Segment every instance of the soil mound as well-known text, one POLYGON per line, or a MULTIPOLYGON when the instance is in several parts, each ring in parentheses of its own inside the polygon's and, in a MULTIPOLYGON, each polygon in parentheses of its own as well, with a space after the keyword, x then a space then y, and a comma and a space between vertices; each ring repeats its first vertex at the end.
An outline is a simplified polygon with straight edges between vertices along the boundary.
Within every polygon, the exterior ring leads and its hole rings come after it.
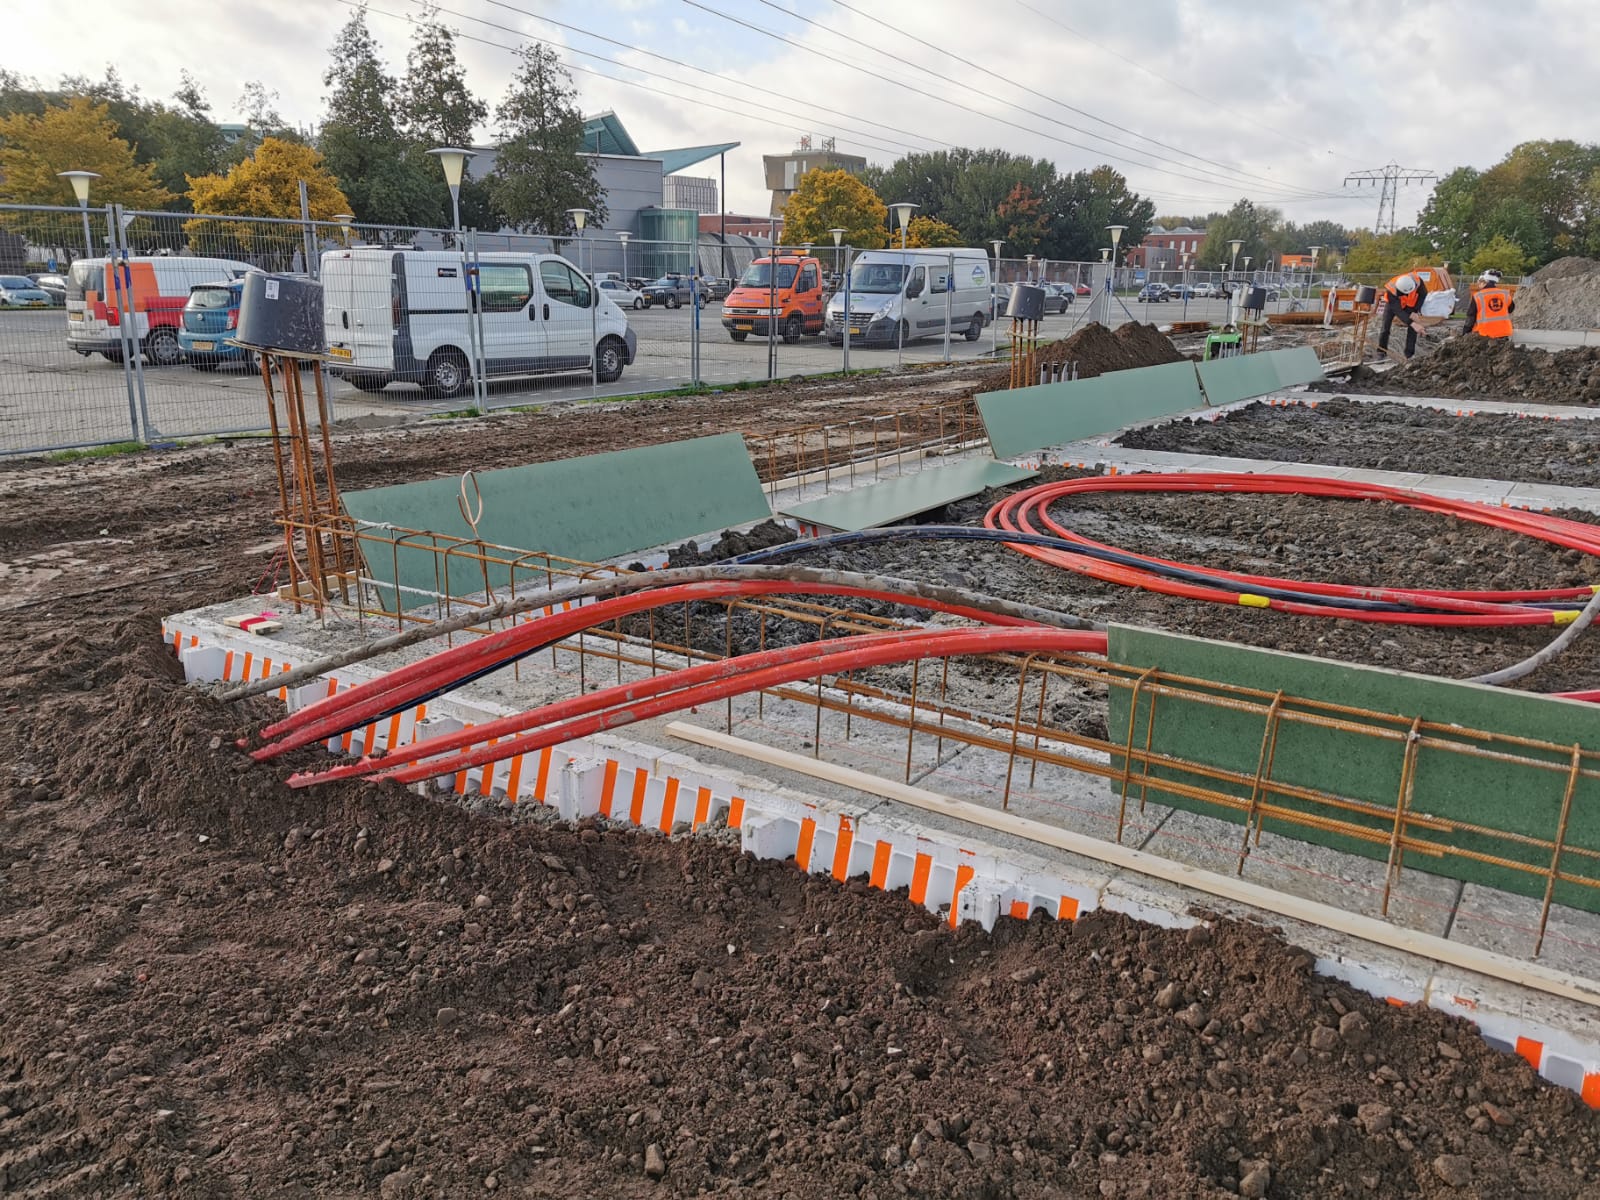
POLYGON ((1318 391, 1484 398, 1516 398, 1543 404, 1600 405, 1600 348, 1584 347, 1555 353, 1515 346, 1507 340, 1467 336, 1447 341, 1434 353, 1382 374, 1365 366, 1356 367, 1346 382, 1328 381, 1313 386, 1318 391))
POLYGON ((1567 257, 1555 261, 1533 275, 1529 284, 1519 288, 1515 298, 1515 321, 1520 326, 1532 329, 1563 330, 1584 330, 1600 328, 1600 260, 1578 257, 1567 257))
MULTIPOLYGON (((1185 356, 1175 348, 1169 338, 1153 326, 1135 322, 1125 324, 1112 331, 1097 322, 1091 322, 1068 337, 1040 346, 1035 355, 1040 363, 1077 363, 1079 378, 1089 378, 1116 371, 1183 361, 1185 356)), ((1009 375, 1008 368, 993 373, 987 381, 988 388, 1005 388, 1009 375)))

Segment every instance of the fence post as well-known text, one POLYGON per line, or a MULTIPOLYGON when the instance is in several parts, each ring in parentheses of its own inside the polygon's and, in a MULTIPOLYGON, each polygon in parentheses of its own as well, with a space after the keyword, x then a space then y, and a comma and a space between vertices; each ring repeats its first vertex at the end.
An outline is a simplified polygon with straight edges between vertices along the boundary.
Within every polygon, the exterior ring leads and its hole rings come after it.
POLYGON ((117 213, 113 205, 108 204, 105 209, 107 228, 106 274, 113 280, 113 297, 118 315, 118 337, 122 348, 121 363, 128 400, 131 440, 143 442, 138 414, 142 397, 136 397, 131 356, 128 333, 128 325, 123 313, 123 299, 122 272, 117 256, 117 213))
POLYGON ((316 240, 315 229, 310 216, 307 182, 301 178, 298 182, 299 201, 302 226, 303 254, 306 273, 314 280, 319 279, 319 257, 316 250, 316 240))
POLYGON ((701 361, 701 296, 698 283, 698 273, 690 277, 691 290, 692 324, 691 353, 691 387, 698 389, 702 382, 701 361))
POLYGON ((954 275, 954 258, 953 253, 948 255, 947 274, 945 282, 946 305, 944 337, 944 361, 948 364, 951 360, 951 333, 954 275))
POLYGON ((126 224, 129 220, 122 205, 115 205, 112 223, 115 251, 118 261, 113 272, 118 284, 119 326, 124 349, 124 364, 131 364, 143 440, 148 445, 162 436, 149 416, 143 358, 143 348, 136 325, 136 309, 133 298, 131 263, 126 238, 126 224))
POLYGON ((477 246, 476 229, 456 232, 457 245, 462 257, 468 309, 466 316, 468 327, 469 351, 472 357, 471 372, 473 407, 476 415, 483 416, 487 410, 487 360, 482 318, 482 294, 481 261, 477 246))

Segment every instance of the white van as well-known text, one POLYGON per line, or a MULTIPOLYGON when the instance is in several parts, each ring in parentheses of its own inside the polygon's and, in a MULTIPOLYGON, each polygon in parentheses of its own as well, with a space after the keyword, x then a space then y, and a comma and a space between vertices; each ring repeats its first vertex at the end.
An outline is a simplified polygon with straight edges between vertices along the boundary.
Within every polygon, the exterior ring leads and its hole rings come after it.
MULTIPOLYGON (((452 397, 470 387, 471 343, 462 259, 458 252, 359 247, 325 252, 321 265, 325 326, 331 372, 365 391, 377 392, 392 382, 418 383, 433 396, 452 397)), ((483 353, 490 379, 589 370, 593 355, 599 381, 614 382, 635 357, 636 337, 622 311, 569 262, 558 255, 498 252, 479 255, 483 353)))
MULTIPOLYGON (((985 250, 968 248, 865 251, 855 258, 849 274, 849 333, 852 342, 896 344, 930 336, 943 336, 948 325, 952 336, 963 335, 970 341, 978 340, 990 315, 990 262, 985 250)), ((841 287, 827 304, 824 329, 832 345, 842 344, 845 328, 845 289, 841 287)))
POLYGON ((82 356, 97 353, 113 361, 120 361, 123 353, 120 320, 124 306, 132 312, 131 339, 138 345, 146 362, 156 366, 174 366, 184 361, 178 335, 192 287, 236 278, 252 269, 249 264, 228 258, 164 256, 132 256, 110 269, 106 258, 80 258, 67 271, 67 341, 69 348, 82 356))

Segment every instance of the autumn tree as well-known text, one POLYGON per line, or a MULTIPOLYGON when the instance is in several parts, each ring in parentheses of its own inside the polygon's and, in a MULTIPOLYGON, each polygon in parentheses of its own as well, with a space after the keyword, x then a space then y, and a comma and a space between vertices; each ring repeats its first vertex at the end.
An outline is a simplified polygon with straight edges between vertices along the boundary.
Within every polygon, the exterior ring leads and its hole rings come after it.
POLYGON ((906 232, 906 247, 926 248, 958 247, 964 245, 960 232, 955 228, 945 222, 933 217, 918 215, 909 222, 906 232))
POLYGON ((20 112, 0 120, 0 179, 4 180, 5 198, 12 203, 43 205, 72 205, 75 201, 69 182, 57 177, 62 170, 96 171, 101 177, 93 182, 93 203, 119 203, 131 208, 161 208, 174 198, 160 183, 150 165, 137 162, 131 144, 117 136, 106 107, 78 97, 59 107, 47 107, 40 116, 20 112))
POLYGON ((857 176, 843 169, 814 169, 803 174, 783 210, 784 240, 792 244, 807 242, 822 246, 832 244, 832 228, 844 228, 843 243, 859 249, 880 249, 886 244, 887 208, 876 192, 857 176))
POLYGON ((570 208, 590 209, 589 227, 602 228, 607 217, 603 192, 596 179, 593 161, 579 152, 584 128, 572 80, 552 48, 534 42, 518 50, 521 63, 496 113, 501 139, 496 164, 488 182, 491 199, 508 224, 521 231, 564 236, 571 228, 570 208))
POLYGON ((348 211, 350 202, 318 152, 307 146, 268 136, 259 144, 251 156, 225 173, 200 176, 189 179, 190 194, 197 211, 212 214, 290 219, 295 225, 264 224, 195 218, 183 223, 190 244, 207 253, 286 263, 301 246, 299 182, 306 182, 311 219, 323 222, 348 211))

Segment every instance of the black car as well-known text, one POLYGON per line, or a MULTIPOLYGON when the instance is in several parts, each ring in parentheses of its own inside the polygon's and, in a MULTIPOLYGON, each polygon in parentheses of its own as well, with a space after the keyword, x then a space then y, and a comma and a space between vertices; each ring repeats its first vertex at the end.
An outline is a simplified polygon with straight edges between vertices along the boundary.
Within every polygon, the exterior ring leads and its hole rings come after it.
POLYGON ((1171 295, 1166 285, 1158 283, 1148 283, 1138 293, 1137 302, 1166 302, 1171 299, 1171 295))
MULTIPOLYGON (((642 290, 647 308, 656 304, 673 309, 689 303, 697 292, 689 275, 667 274, 647 284, 642 290)), ((699 293, 699 302, 703 306, 708 298, 702 289, 699 293)))
POLYGON ((49 295, 52 306, 61 307, 65 306, 68 283, 64 275, 52 273, 33 273, 26 276, 38 287, 49 295))

